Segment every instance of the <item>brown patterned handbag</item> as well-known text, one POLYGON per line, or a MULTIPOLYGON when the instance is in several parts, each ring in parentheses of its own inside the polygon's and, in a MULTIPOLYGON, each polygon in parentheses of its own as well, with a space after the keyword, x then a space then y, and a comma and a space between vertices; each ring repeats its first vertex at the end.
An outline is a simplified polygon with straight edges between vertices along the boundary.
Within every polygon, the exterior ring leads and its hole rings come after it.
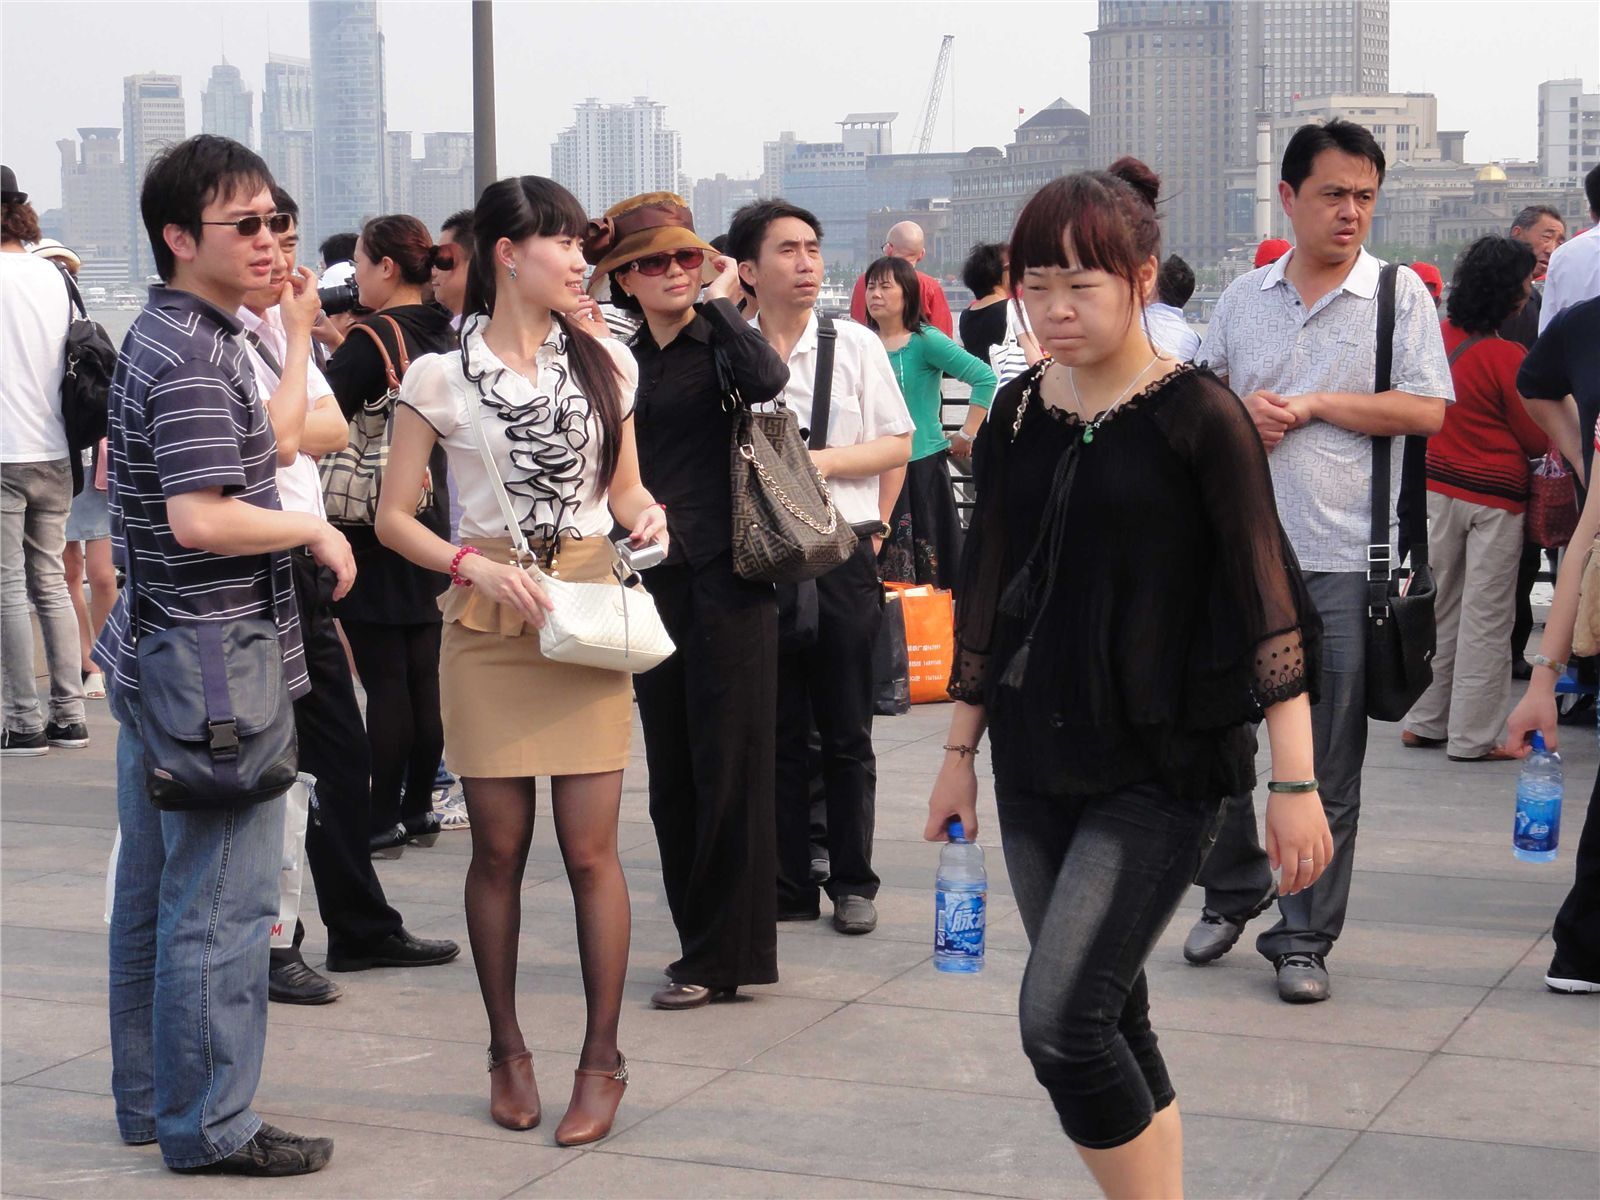
MULTIPOLYGON (((398 373, 381 336, 367 323, 357 323, 350 332, 362 331, 375 343, 385 368, 387 391, 362 405, 350 421, 347 447, 322 458, 319 467, 327 518, 330 522, 355 525, 374 525, 392 432, 393 413, 402 380, 410 364, 403 333, 394 318, 378 314, 392 329, 400 361, 398 373)), ((426 475, 416 510, 419 514, 431 506, 434 500, 431 475, 426 475)))

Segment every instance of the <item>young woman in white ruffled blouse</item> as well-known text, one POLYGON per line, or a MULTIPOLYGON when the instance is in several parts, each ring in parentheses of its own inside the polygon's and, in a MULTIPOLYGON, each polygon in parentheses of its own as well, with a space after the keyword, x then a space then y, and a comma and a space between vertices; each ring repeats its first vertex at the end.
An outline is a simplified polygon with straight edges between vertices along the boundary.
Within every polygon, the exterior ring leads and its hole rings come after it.
POLYGON ((574 897, 588 1020, 571 1102, 555 1136, 563 1146, 593 1141, 608 1134, 628 1078, 616 1032, 630 939, 630 902, 616 847, 620 796, 631 731, 631 676, 543 659, 537 633, 552 602, 535 577, 512 563, 512 544, 473 430, 469 405, 479 405, 482 428, 523 530, 548 574, 573 581, 611 581, 613 519, 630 530, 634 545, 667 541, 665 512, 640 481, 632 421, 637 366, 626 348, 593 332, 577 315, 583 299, 585 213, 573 196, 552 180, 526 176, 492 183, 478 203, 460 350, 414 361, 402 387, 376 527, 383 542, 421 566, 451 573, 453 586, 441 600, 445 618, 440 671, 448 765, 463 781, 474 847, 466 883, 467 926, 489 1023, 490 1110, 494 1121, 513 1130, 533 1128, 542 1114, 532 1063, 518 1022, 515 999, 521 884, 535 819, 536 777, 550 776, 555 826, 574 897), (418 494, 430 451, 442 443, 458 486, 460 547, 421 526, 404 498, 418 494))

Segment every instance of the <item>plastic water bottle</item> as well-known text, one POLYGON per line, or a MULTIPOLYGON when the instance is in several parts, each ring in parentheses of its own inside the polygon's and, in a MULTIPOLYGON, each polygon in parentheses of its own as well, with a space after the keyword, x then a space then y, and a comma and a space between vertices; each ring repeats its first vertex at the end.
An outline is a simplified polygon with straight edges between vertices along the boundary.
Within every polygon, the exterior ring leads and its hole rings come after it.
POLYGON ((1563 773, 1559 754, 1547 749, 1541 732, 1535 732, 1531 751, 1525 760, 1518 779, 1513 837, 1514 857, 1527 862, 1548 863, 1557 859, 1563 789, 1563 773))
POLYGON ((967 840, 962 822, 952 819, 948 826, 949 840, 941 849, 936 885, 936 920, 934 958, 937 969, 948 972, 973 973, 983 970, 984 958, 987 878, 982 847, 967 840))

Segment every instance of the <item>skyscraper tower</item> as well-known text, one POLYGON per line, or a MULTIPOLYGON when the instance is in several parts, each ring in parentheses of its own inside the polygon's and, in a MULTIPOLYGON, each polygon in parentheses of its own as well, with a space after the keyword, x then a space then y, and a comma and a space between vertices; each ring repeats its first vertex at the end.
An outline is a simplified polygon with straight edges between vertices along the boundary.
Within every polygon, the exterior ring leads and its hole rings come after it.
POLYGON ((228 137, 247 146, 252 146, 253 116, 252 108, 253 94, 245 85, 239 69, 225 62, 213 67, 208 81, 202 93, 202 132, 228 137))
POLYGON ((139 200, 145 167, 158 150, 182 141, 186 136, 186 119, 181 76, 148 73, 126 76, 124 82, 124 156, 128 178, 129 250, 130 280, 138 284, 155 271, 154 258, 140 214, 139 200))
POLYGON ((679 134, 665 126, 665 106, 641 96, 628 103, 605 104, 591 97, 575 107, 575 123, 559 135, 551 150, 552 177, 570 189, 590 214, 598 214, 617 201, 648 191, 675 191, 679 186, 681 147, 679 134))
POLYGON ((315 218, 315 147, 312 129, 312 90, 310 61, 272 53, 266 62, 261 115, 261 143, 262 155, 276 180, 299 204, 304 220, 315 218))
POLYGON ((336 232, 358 231, 363 221, 384 212, 386 110, 385 106, 383 45, 375 0, 317 0, 309 4, 312 87, 312 114, 315 133, 315 211, 307 214, 316 240, 336 232))

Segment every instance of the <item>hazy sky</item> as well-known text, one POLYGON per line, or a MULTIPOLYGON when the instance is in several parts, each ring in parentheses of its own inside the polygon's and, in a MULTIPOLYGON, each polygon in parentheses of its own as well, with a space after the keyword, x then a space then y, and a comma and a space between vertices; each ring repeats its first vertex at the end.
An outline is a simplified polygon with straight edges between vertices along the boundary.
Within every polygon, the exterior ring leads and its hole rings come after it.
MULTIPOLYGON (((896 150, 910 149, 943 33, 956 35, 952 64, 933 146, 942 149, 1008 142, 1020 107, 1031 113, 1059 96, 1088 110, 1088 40, 1097 6, 1088 0, 879 3, 606 3, 539 3, 498 0, 495 6, 500 173, 547 173, 550 141, 571 122, 571 106, 588 95, 615 102, 643 94, 668 105, 668 124, 682 133, 684 168, 691 176, 760 174, 761 142, 791 128, 804 140, 830 140, 847 111, 898 111, 896 150)), ((54 143, 80 126, 122 125, 122 77, 145 70, 183 75, 191 132, 199 132, 201 87, 221 54, 240 68, 253 91, 259 136, 260 87, 267 50, 308 55, 307 7, 303 0, 86 3, 0 1, 0 152, 41 211, 59 203, 59 159, 54 143)), ((1579 76, 1596 87, 1600 7, 1590 0, 1393 0, 1391 28, 1391 89, 1437 92, 1441 127, 1468 129, 1467 154, 1474 160, 1536 157, 1537 84, 1546 79, 1579 76)), ((386 0, 378 6, 387 46, 388 127, 418 131, 471 129, 469 4, 464 0, 386 0)))

